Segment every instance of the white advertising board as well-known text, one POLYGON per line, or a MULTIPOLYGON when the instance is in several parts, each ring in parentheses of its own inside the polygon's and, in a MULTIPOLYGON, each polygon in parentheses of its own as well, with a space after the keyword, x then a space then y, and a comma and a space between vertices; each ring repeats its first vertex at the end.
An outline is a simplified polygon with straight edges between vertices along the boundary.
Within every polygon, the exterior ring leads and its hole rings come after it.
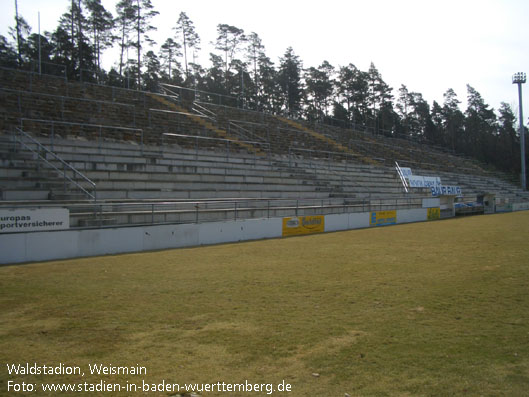
POLYGON ((439 186, 441 185, 441 179, 438 177, 432 177, 422 176, 410 175, 408 178, 410 187, 415 188, 429 188, 439 186))
POLYGON ((64 208, 39 208, 35 209, 12 209, 0 210, 0 233, 26 232, 33 231, 63 230, 69 228, 69 210, 64 208))
POLYGON ((400 167, 401 172, 403 177, 406 178, 410 178, 408 177, 412 176, 412 172, 411 168, 407 167, 400 167))
POLYGON ((449 195, 457 196, 458 197, 462 197, 462 191, 460 187, 458 186, 433 186, 435 187, 431 187, 431 190, 432 196, 449 195))

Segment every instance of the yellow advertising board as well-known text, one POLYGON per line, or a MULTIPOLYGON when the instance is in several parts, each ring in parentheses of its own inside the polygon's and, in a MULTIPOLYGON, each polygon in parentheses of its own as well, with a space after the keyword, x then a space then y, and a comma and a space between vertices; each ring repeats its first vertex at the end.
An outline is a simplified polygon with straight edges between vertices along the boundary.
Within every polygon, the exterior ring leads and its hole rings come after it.
POLYGON ((320 233, 324 232, 324 215, 319 215, 317 216, 309 216, 291 217, 283 218, 282 237, 298 235, 303 235, 315 233, 320 233))
POLYGON ((432 208, 428 208, 427 211, 427 218, 429 221, 434 220, 440 219, 440 207, 436 207, 432 208))
POLYGON ((371 212, 370 221, 370 226, 379 226, 392 225, 396 224, 397 220, 397 210, 389 210, 387 211, 377 211, 371 212))

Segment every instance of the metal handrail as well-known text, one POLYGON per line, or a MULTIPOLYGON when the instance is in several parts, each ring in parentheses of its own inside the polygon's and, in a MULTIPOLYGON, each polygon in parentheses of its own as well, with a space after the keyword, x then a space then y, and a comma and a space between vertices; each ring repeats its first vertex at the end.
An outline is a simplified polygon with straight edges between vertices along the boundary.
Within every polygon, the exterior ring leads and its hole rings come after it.
POLYGON ((232 126, 239 130, 238 134, 242 136, 246 139, 255 139, 259 141, 266 142, 266 140, 251 131, 250 131, 243 127, 232 121, 228 121, 228 129, 229 133, 231 130, 231 126, 232 126))
POLYGON ((408 185, 400 167, 397 161, 395 161, 395 167, 398 175, 401 181, 403 186, 406 193, 408 193, 408 185))
POLYGON ((197 116, 208 120, 214 125, 218 126, 218 120, 216 119, 216 115, 210 116, 212 115, 205 114, 201 112, 196 109, 192 109, 196 112, 194 113, 190 113, 190 115, 195 116, 197 116))
POLYGON ((237 102, 238 98, 233 96, 215 93, 196 89, 183 87, 169 84, 165 83, 160 83, 161 86, 169 91, 170 91, 167 87, 175 88, 181 91, 183 90, 186 91, 191 91, 195 93, 204 94, 210 96, 216 96, 220 98, 228 98, 237 102))
MULTIPOLYGON (((69 209, 71 219, 86 220, 92 220, 92 226, 72 226, 77 228, 104 227, 105 220, 111 217, 134 215, 144 216, 133 222, 129 217, 125 222, 113 223, 110 227, 118 225, 193 223, 209 222, 221 219, 232 219, 236 220, 252 218, 255 210, 262 210, 266 218, 281 216, 298 216, 303 214, 305 210, 314 211, 321 215, 351 212, 367 212, 387 209, 412 208, 420 208, 422 204, 422 198, 402 197, 373 199, 343 198, 339 199, 327 198, 323 199, 315 198, 300 198, 281 199, 273 198, 247 198, 216 200, 209 199, 186 201, 178 200, 174 201, 117 203, 101 201, 92 203, 50 204, 36 206, 48 208, 58 206, 69 209), (168 221, 164 216, 172 214, 187 215, 187 220, 181 221, 168 221), (159 220, 162 214, 165 220, 159 220), (211 217, 211 213, 219 216, 211 217), (282 215, 277 215, 278 210, 282 215)), ((35 204, 2 205, 2 208, 35 208, 35 204)))
MULTIPOLYGON (((196 111, 193 113, 175 112, 178 114, 183 114, 189 116, 195 116, 207 119, 214 124, 218 124, 216 117, 216 114, 206 109, 199 105, 198 106, 194 100, 193 105, 198 107, 204 111, 198 110, 194 108, 192 110, 196 111)), ((180 101, 180 95, 166 88, 167 84, 161 83, 160 85, 164 91, 169 92, 171 95, 165 94, 161 94, 166 97, 172 100, 180 101)), ((155 110, 154 108, 150 110, 155 110)))
POLYGON ((362 158, 362 156, 357 154, 344 152, 331 151, 321 150, 309 149, 301 148, 290 146, 289 149, 289 156, 294 152, 298 151, 299 152, 304 152, 320 154, 332 155, 336 155, 354 158, 359 159, 357 158, 362 158))
POLYGON ((170 136, 184 138, 190 138, 200 140, 206 140, 222 142, 237 144, 242 143, 253 145, 259 145, 267 147, 271 146, 269 144, 269 143, 264 142, 260 142, 245 140, 237 140, 222 138, 203 137, 203 136, 188 135, 171 133, 163 133, 162 135, 166 136, 170 136))
POLYGON ((21 140, 19 141, 21 145, 35 154, 47 164, 58 172, 63 174, 64 179, 75 185, 79 189, 90 198, 95 201, 97 200, 96 184, 82 173, 65 161, 58 155, 47 148, 23 130, 19 128, 15 128, 15 146, 17 142, 17 134, 19 134, 23 137, 30 140, 33 144, 37 145, 40 150, 35 150, 21 140), (88 191, 78 183, 66 174, 66 168, 70 169, 74 174, 79 176, 93 187, 93 194, 88 191), (63 169, 62 171, 53 164, 47 160, 45 156, 41 156, 40 149, 53 157, 63 165, 63 169))
POLYGON ((159 84, 161 89, 166 92, 169 92, 171 96, 175 96, 173 97, 179 98, 180 95, 172 90, 167 88, 168 86, 173 87, 177 87, 175 86, 169 85, 165 83, 161 83, 159 84))
POLYGON ((193 108, 193 110, 197 111, 200 114, 209 114, 210 117, 216 119, 216 114, 210 110, 200 105, 196 102, 193 102, 193 106, 194 106, 198 108, 198 110, 193 108))
POLYGON ((174 111, 172 110, 163 109, 149 108, 149 112, 158 112, 162 113, 175 114, 187 116, 195 116, 201 118, 207 118, 207 116, 200 115, 187 112, 174 111))
POLYGON ((22 90, 0 87, 0 91, 16 93, 20 96, 20 94, 35 96, 47 97, 56 98, 60 98, 61 100, 76 101, 86 102, 105 105, 112 105, 131 108, 134 109, 134 105, 119 102, 97 99, 86 98, 66 95, 58 95, 40 92, 22 90))

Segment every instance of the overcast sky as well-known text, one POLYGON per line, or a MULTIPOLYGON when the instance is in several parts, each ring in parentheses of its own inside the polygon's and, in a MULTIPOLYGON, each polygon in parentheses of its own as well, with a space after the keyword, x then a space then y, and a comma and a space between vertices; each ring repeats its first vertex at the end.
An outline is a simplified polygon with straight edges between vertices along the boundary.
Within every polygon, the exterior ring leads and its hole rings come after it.
MULTIPOLYGON (((529 0, 381 0, 359 1, 270 0, 257 2, 249 0, 189 0, 185 1, 151 0, 159 14, 153 21, 159 30, 153 35, 159 45, 174 33, 170 30, 183 10, 194 23, 202 42, 201 65, 209 67, 210 42, 216 40, 216 26, 221 23, 233 25, 248 33, 255 32, 261 37, 267 54, 276 64, 290 45, 303 62, 304 67, 317 66, 326 60, 336 67, 352 63, 365 72, 372 61, 386 82, 394 88, 393 95, 398 97, 398 89, 403 83, 411 91, 420 92, 431 105, 434 99, 443 104, 443 92, 452 87, 462 102, 461 109, 466 107, 466 84, 473 86, 491 107, 498 109, 501 102, 509 102, 517 113, 518 106, 517 87, 510 81, 514 72, 529 72, 529 0)), ((70 0, 18 0, 19 13, 30 23, 34 32, 38 31, 38 10, 41 15, 41 32, 54 30, 60 15, 67 10, 70 0)), ((14 0, 0 0, 2 5, 0 17, 1 34, 6 35, 8 26, 14 26, 14 0)), ((524 120, 529 118, 529 98, 526 84, 524 88, 524 120)), ((104 6, 115 15, 115 0, 102 0, 104 6)), ((114 63, 110 53, 104 61, 106 66, 114 63)))

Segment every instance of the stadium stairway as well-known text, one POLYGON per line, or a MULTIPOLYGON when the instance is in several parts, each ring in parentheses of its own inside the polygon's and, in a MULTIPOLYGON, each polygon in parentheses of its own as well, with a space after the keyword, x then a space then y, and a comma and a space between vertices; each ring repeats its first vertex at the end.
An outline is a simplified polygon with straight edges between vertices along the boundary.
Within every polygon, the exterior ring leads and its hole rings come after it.
POLYGON ((245 109, 229 107, 207 103, 198 104, 214 114, 219 123, 226 129, 230 128, 254 139, 268 143, 272 153, 281 154, 289 154, 293 151, 299 153, 304 152, 306 156, 320 157, 324 155, 332 154, 336 158, 348 159, 361 164, 376 164, 377 162, 321 133, 315 131, 298 122, 288 118, 245 109))
POLYGON ((301 123, 291 119, 285 117, 279 116, 274 116, 276 119, 294 129, 299 130, 304 132, 315 139, 320 141, 333 151, 346 153, 354 156, 358 159, 360 163, 375 165, 379 164, 377 161, 372 159, 373 158, 366 157, 346 146, 338 142, 326 135, 315 131, 309 128, 301 123))
POLYGON ((179 105, 169 100, 165 97, 158 94, 153 94, 149 93, 148 95, 152 98, 168 108, 183 114, 197 124, 215 133, 217 137, 224 139, 228 139, 232 141, 241 148, 246 150, 250 153, 254 153, 261 156, 267 155, 260 149, 231 135, 226 131, 216 126, 206 119, 203 118, 198 115, 191 113, 179 105))
POLYGON ((49 193, 55 189, 59 189, 64 186, 60 179, 57 172, 46 168, 41 164, 33 153, 15 150, 12 140, 8 137, 0 136, 0 199, 5 200, 15 197, 26 200, 42 200, 50 198, 49 193))

